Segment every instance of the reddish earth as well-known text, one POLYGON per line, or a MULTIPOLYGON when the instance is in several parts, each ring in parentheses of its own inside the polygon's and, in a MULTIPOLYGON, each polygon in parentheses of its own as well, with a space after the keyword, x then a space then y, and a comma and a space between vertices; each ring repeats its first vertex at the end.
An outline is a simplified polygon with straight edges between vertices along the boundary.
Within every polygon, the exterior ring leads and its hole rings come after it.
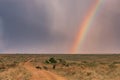
POLYGON ((31 62, 26 62, 24 65, 25 68, 32 73, 32 77, 31 80, 67 80, 65 78, 58 75, 49 71, 43 70, 39 70, 34 67, 29 63, 31 62))

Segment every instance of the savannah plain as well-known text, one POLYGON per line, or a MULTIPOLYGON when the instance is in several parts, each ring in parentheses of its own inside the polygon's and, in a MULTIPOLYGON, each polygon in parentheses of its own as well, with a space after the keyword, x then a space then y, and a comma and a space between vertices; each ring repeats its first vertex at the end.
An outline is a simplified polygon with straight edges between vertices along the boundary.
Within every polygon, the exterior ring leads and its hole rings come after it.
POLYGON ((0 80, 120 80, 120 55, 118 54, 108 54, 110 55, 104 54, 88 54, 84 55, 80 54, 44 54, 10 54, 12 55, 5 54, 1 54, 0 57, 0 80))

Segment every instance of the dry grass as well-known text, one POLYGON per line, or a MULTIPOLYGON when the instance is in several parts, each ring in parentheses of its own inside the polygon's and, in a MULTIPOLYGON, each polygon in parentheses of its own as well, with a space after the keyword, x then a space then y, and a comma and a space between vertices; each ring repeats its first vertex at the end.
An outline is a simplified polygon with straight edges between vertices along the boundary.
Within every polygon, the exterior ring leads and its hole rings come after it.
POLYGON ((5 71, 0 73, 0 80, 30 80, 31 75, 26 69, 21 66, 17 66, 19 67, 9 69, 5 71))
MULTIPOLYGON (((120 80, 120 55, 13 55, 5 55, 1 57, 0 56, 0 60, 4 63, 5 69, 5 70, 0 69, 0 80, 30 80, 31 74, 31 73, 26 70, 26 69, 21 66, 18 65, 18 64, 23 63, 31 59, 33 59, 29 62, 34 65, 34 67, 38 66, 42 68, 42 70, 44 66, 48 68, 48 70, 56 73, 62 76, 67 78, 69 80, 120 80), (45 61, 51 57, 55 57, 57 59, 62 59, 66 61, 66 65, 67 64, 70 66, 66 66, 61 64, 57 64, 57 66, 55 70, 52 69, 52 64, 46 64, 45 61), (10 67, 11 64, 17 64, 17 65, 14 66, 14 69, 13 66, 10 67)), ((1 66, 3 64, 1 63, 0 63, 1 66)))
POLYGON ((94 60, 94 57, 91 61, 86 59, 86 61, 84 60, 85 61, 79 60, 81 61, 77 60, 79 61, 68 61, 69 65, 69 67, 63 67, 65 66, 59 67, 57 68, 55 72, 58 73, 58 74, 68 78, 68 80, 120 80, 120 63, 119 59, 115 60, 117 59, 113 59, 111 62, 111 60, 107 60, 106 58, 106 60, 101 58, 102 59, 98 61, 96 60, 98 59, 94 60))

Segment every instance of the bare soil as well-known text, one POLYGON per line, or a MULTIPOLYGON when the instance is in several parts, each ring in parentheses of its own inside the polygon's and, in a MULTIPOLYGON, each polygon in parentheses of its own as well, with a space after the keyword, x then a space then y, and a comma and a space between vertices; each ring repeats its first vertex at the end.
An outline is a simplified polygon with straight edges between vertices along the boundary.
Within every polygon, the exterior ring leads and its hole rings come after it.
POLYGON ((39 70, 34 67, 34 65, 33 67, 29 61, 25 63, 24 62, 24 67, 30 72, 32 73, 32 77, 31 80, 67 80, 65 78, 58 75, 49 71, 43 70, 39 70))

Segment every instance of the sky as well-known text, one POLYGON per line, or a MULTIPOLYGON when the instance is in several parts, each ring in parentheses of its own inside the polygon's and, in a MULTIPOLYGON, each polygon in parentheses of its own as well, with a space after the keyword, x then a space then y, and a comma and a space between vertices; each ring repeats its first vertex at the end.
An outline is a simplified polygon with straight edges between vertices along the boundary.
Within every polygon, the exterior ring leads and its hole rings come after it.
MULTIPOLYGON (((0 0, 0 53, 70 53, 70 50, 74 43, 79 28, 83 21, 85 16, 89 10, 91 6, 95 3, 96 0, 0 0)), ((87 33, 81 48, 78 53, 82 54, 83 53, 119 53, 120 51, 119 46, 120 48, 120 26, 119 28, 120 22, 120 9, 119 11, 120 4, 120 0, 103 0, 103 2, 100 6, 96 16, 93 20, 92 25, 87 33)))

